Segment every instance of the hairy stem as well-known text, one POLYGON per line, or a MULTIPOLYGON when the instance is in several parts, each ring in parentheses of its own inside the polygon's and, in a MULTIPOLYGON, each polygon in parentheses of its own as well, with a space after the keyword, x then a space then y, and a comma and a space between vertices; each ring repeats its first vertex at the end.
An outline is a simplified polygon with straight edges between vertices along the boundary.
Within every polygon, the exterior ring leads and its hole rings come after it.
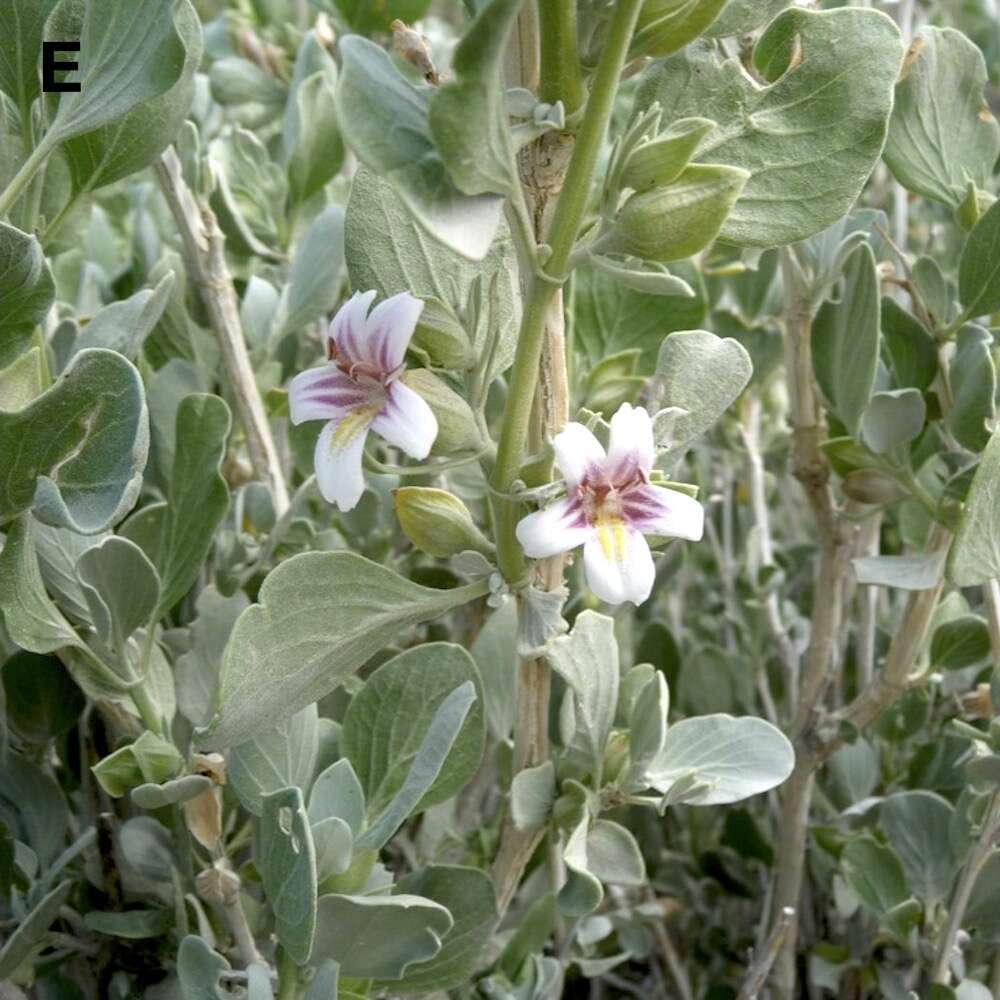
POLYGON ((279 517, 288 508, 288 490, 277 449, 256 383, 240 321, 237 299, 224 253, 224 238, 211 211, 198 205, 183 179, 180 161, 171 147, 154 165, 160 185, 182 237, 185 261, 189 277, 197 286, 220 344, 223 362, 246 438, 250 460, 256 476, 270 488, 276 512, 279 517))
MULTIPOLYGON (((618 0, 581 124, 547 238, 551 251, 542 273, 531 276, 511 376, 492 481, 495 491, 507 493, 518 474, 524 457, 550 306, 557 289, 566 281, 571 251, 585 214, 595 169, 611 116, 618 82, 642 0, 618 0)), ((508 581, 515 582, 523 575, 524 557, 514 533, 519 505, 508 500, 496 499, 495 512, 497 543, 501 570, 508 581)))
POLYGON ((25 191, 33 178, 47 158, 53 147, 43 139, 34 149, 0 196, 0 217, 7 215, 11 208, 25 191))

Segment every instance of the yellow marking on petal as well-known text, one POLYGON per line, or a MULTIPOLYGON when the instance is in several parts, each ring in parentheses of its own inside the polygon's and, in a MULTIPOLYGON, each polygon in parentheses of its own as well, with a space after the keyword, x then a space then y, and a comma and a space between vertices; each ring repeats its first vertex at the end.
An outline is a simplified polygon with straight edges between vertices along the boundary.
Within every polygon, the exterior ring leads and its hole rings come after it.
POLYGON ((625 562, 626 548, 626 536, 624 520, 617 514, 607 511, 601 511, 596 518, 594 525, 596 529, 598 540, 605 558, 610 562, 621 563, 625 562))
POLYGON ((345 448, 356 438, 358 434, 366 430, 369 425, 380 411, 381 406, 370 404, 353 410, 342 419, 333 431, 330 442, 331 451, 337 451, 345 448))

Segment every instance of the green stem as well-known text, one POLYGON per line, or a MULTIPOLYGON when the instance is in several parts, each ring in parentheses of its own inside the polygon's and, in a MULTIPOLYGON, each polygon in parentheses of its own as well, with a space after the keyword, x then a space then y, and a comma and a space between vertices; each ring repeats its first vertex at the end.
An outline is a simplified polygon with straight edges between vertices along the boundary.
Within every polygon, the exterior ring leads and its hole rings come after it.
MULTIPOLYGON (((497 492, 508 492, 521 467, 538 377, 548 309, 555 292, 567 279, 569 259, 588 204, 594 172, 610 120, 619 81, 642 0, 619 0, 615 9, 559 199, 555 209, 548 240, 552 252, 543 269, 544 276, 532 276, 529 285, 504 414, 492 484, 497 492)), ((517 504, 498 500, 494 509, 500 567, 507 581, 514 582, 523 574, 524 558, 514 533, 518 512, 517 504)))
POLYGON ((155 640, 155 620, 147 626, 141 653, 138 673, 134 684, 129 688, 129 693, 147 729, 159 736, 166 737, 163 721, 156 705, 151 697, 147 686, 150 661, 155 640))
POLYGON ((298 970, 294 960, 282 947, 278 963, 279 987, 277 1000, 296 1000, 298 993, 297 985, 298 979, 298 970))
POLYGON ((52 147, 44 138, 41 143, 35 148, 6 188, 0 196, 0 216, 5 216, 17 200, 24 192, 37 172, 45 161, 51 151, 52 147))
POLYGON ((567 116, 571 115, 583 104, 584 88, 578 53, 578 42, 576 0, 537 0, 540 35, 540 80, 539 95, 543 101, 550 103, 562 101, 567 116))

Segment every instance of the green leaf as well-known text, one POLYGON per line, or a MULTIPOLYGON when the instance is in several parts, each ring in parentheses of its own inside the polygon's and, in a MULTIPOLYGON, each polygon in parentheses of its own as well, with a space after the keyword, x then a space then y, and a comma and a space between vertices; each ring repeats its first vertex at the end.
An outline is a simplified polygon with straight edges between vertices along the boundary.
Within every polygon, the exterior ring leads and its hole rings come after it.
POLYGON ((465 195, 508 194, 519 184, 510 135, 501 71, 505 47, 523 0, 490 0, 482 6, 454 51, 452 69, 455 79, 438 86, 431 94, 428 107, 428 123, 437 152, 456 187, 465 195))
POLYGON ((337 1000, 338 996, 347 996, 344 994, 338 994, 339 972, 339 965, 331 959, 326 959, 319 964, 305 993, 304 1000, 337 1000))
POLYGON ((489 330, 486 323, 469 332, 477 358, 486 353, 492 335, 497 338, 492 360, 483 377, 485 384, 507 368, 513 359, 520 318, 520 294, 513 243, 505 220, 499 223, 496 238, 484 259, 477 265, 417 227, 408 208, 392 186, 372 170, 362 165, 354 177, 346 210, 345 229, 345 251, 351 287, 356 290, 377 289, 383 298, 405 290, 422 299, 435 298, 455 309, 465 309, 473 282, 480 279, 486 289, 497 289, 491 299, 496 319, 489 330))
POLYGON ((906 901, 909 895, 905 874, 899 859, 891 848, 879 844, 873 839, 866 835, 849 841, 841 856, 841 868, 848 883, 866 908, 879 918, 883 918, 898 905, 906 901))
POLYGON ((10 827, 15 837, 29 846, 35 854, 44 871, 62 851, 70 818, 69 811, 63 792, 52 776, 31 760, 9 750, 0 759, 0 800, 7 823, 14 819, 10 827))
POLYGON ((867 585, 892 587, 910 591, 928 590, 936 586, 941 577, 946 555, 943 550, 933 552, 901 556, 881 556, 854 558, 852 562, 858 582, 867 585))
POLYGON ((169 270, 153 289, 145 289, 122 301, 115 302, 103 308, 83 327, 72 348, 71 356, 89 348, 104 348, 118 352, 135 361, 147 336, 154 330, 162 315, 172 292, 175 275, 169 270))
POLYGON ((359 978, 401 979, 414 964, 432 959, 442 949, 442 939, 455 924, 447 908, 431 900, 407 894, 384 896, 348 896, 335 894, 321 896, 318 902, 313 959, 332 959, 338 963, 342 975, 359 978))
POLYGON ((119 354, 102 350, 81 351, 58 380, 27 406, 15 412, 0 411, 0 454, 6 458, 0 477, 0 523, 32 507, 39 520, 57 527, 68 527, 83 534, 94 534, 117 522, 133 505, 140 489, 148 447, 148 421, 141 381, 135 367, 119 354))
POLYGON ((888 838, 890 845, 901 861, 911 890, 928 905, 943 901, 949 896, 958 863, 951 845, 950 829, 954 810, 948 801, 931 792, 922 790, 906 790, 889 795, 879 806, 879 821, 888 838))
POLYGON ((845 262, 843 291, 839 300, 824 302, 811 326, 813 368, 818 382, 833 412, 845 425, 856 440, 859 435, 862 416, 871 398, 879 355, 880 309, 879 286, 874 255, 868 243, 859 243, 845 262))
POLYGON ((726 5, 727 0, 644 0, 629 51, 629 60, 644 56, 663 57, 678 51, 707 31, 726 5))
MULTIPOLYGON (((182 69, 176 80, 169 88, 108 123, 66 141, 64 148, 75 193, 97 190, 148 167, 174 139, 188 115, 195 92, 195 75, 201 61, 203 46, 200 20, 190 0, 179 0, 174 9, 175 28, 184 52, 182 69)), ((173 45, 172 38, 164 49, 172 59, 173 45)))
POLYGON ((184 70, 186 51, 173 19, 174 0, 150 0, 140 6, 129 0, 103 0, 86 5, 80 37, 78 92, 63 93, 55 117, 44 141, 48 143, 61 142, 117 121, 144 102, 163 94, 174 86, 184 70))
POLYGON ((714 46, 698 42, 650 68, 640 86, 636 106, 645 110, 655 101, 661 105, 665 123, 692 116, 705 116, 720 124, 696 154, 698 161, 732 165, 752 172, 743 193, 723 227, 720 238, 739 245, 765 247, 794 243, 826 228, 850 210, 882 153, 902 50, 899 32, 891 20, 878 12, 850 7, 820 12, 792 9, 777 15, 760 38, 754 52, 754 66, 766 82, 762 87, 745 71, 738 56, 722 60, 714 46))
POLYGON ((761 719, 750 717, 736 718, 722 713, 685 719, 668 729, 661 752, 649 767, 648 776, 652 787, 667 794, 674 783, 691 776, 708 787, 691 803, 695 805, 710 805, 736 802, 779 785, 790 775, 794 762, 794 752, 787 738, 773 726, 761 719))
POLYGON ((648 769, 662 752, 668 726, 667 721, 670 699, 666 679, 662 673, 656 671, 639 693, 629 717, 629 741, 630 781, 639 789, 649 787, 647 776, 648 769))
POLYGON ((321 72, 314 73, 301 82, 290 94, 290 106, 294 108, 291 129, 287 117, 284 140, 288 155, 287 165, 291 198, 300 205, 331 181, 343 164, 344 150, 335 111, 335 96, 336 78, 335 69, 329 74, 321 72))
POLYGON ((82 641, 47 594, 40 574, 33 541, 36 521, 26 514, 9 526, 4 547, 0 555, 0 605, 6 629, 11 639, 24 649, 35 653, 44 654, 69 646, 84 648, 82 641))
POLYGON ((949 557, 948 574, 953 583, 962 587, 982 584, 1000 576, 1000 434, 994 432, 987 444, 973 478, 949 557))
POLYGON ((1000 129, 982 94, 988 77, 983 54, 977 45, 962 33, 953 29, 924 26, 917 34, 909 47, 896 89, 884 158, 898 181, 909 190, 957 209, 971 182, 985 189, 1000 151, 1000 129))
POLYGON ((676 407, 684 411, 671 422, 666 436, 655 431, 658 447, 677 457, 720 418, 748 384, 752 373, 752 365, 749 355, 743 346, 731 338, 723 339, 703 330, 673 332, 662 344, 656 366, 656 375, 660 386, 659 405, 669 408, 676 407))
MULTIPOLYGON (((470 680, 478 693, 482 685, 474 660, 461 646, 444 643, 430 643, 405 651, 377 669, 367 681, 362 691, 352 699, 343 720, 340 738, 341 753, 350 761, 363 786, 369 815, 379 815, 402 786, 439 707, 458 686, 470 680)), ((478 696, 437 778, 414 811, 422 811, 439 802, 448 800, 470 780, 480 764, 484 748, 485 728, 482 700, 478 696)))
POLYGON ((329 9, 331 3, 353 30, 365 34, 388 31, 394 19, 400 19, 408 24, 420 20, 426 13, 430 5, 430 0, 381 0, 375 5, 368 0, 316 0, 320 5, 329 9))
POLYGON ((277 726, 267 730, 254 739, 235 746, 230 750, 228 776, 229 783, 244 808, 255 815, 262 815, 265 796, 291 786, 307 791, 314 772, 318 747, 317 709, 315 705, 309 705, 277 726))
MULTIPOLYGON (((35 326, 44 320, 54 300, 55 288, 51 271, 37 239, 0 220, 0 367, 7 367, 25 349, 31 339, 35 326)), ((0 14, 0 20, 7 15, 0 14)))
POLYGON ((646 869, 639 847, 631 833, 624 826, 608 820, 597 819, 586 836, 588 870, 603 882, 633 886, 646 884, 646 869))
POLYGON ((225 517, 229 503, 229 488, 220 471, 231 425, 231 416, 227 404, 218 396, 195 394, 184 397, 178 409, 176 420, 176 445, 166 504, 159 517, 161 533, 155 561, 162 581, 162 588, 157 610, 157 618, 166 613, 188 592, 197 579, 214 538, 217 527, 225 517))
POLYGON ((403 630, 440 615, 485 593, 485 582, 451 590, 438 591, 416 585, 388 569, 349 552, 313 552, 297 555, 281 563, 265 580, 259 592, 259 601, 240 615, 226 649, 221 676, 221 715, 216 726, 201 735, 201 743, 222 748, 244 742, 265 724, 271 726, 327 694, 403 630))
POLYGON ((896 386, 903 388, 913 387, 922 391, 928 389, 936 376, 938 369, 937 348, 934 339, 919 320, 903 309, 890 297, 886 296, 881 299, 881 322, 883 341, 893 373, 896 386))
POLYGON ((513 724, 517 662, 516 642, 517 626, 517 610, 515 601, 508 601, 489 615, 472 644, 471 653, 476 663, 482 682, 486 720, 491 736, 503 742, 510 735, 513 724))
POLYGON ((428 118, 429 99, 435 88, 411 85, 398 73, 387 53, 362 37, 348 36, 340 44, 342 70, 337 92, 337 110, 345 138, 360 160, 391 183, 414 217, 429 233, 459 253, 476 261, 487 255, 499 222, 502 199, 495 194, 463 195, 451 179, 433 143, 428 118), (365 115, 355 113, 358 107, 365 107, 365 115))
POLYGON ((332 817, 344 820, 354 838, 358 836, 364 827, 365 817, 365 798, 363 789, 349 760, 342 758, 332 764, 317 776, 310 793, 308 807, 309 820, 314 826, 332 817))
POLYGON ((987 860, 975 881, 964 920, 963 926, 979 930, 986 939, 994 942, 1000 939, 1000 909, 996 904, 996 888, 1000 874, 1000 852, 994 851, 987 860))
POLYGON ((908 388, 874 393, 862 415, 861 426, 861 436, 869 448, 876 454, 899 453, 922 432, 926 417, 926 407, 923 396, 917 389, 908 388))
POLYGON ((177 956, 177 975, 183 1000, 221 1000, 221 995, 218 990, 218 980, 220 972, 230 968, 228 961, 211 949, 204 939, 195 935, 187 935, 182 939, 177 956))
POLYGON ((707 31, 706 35, 713 38, 721 38, 747 34, 765 25, 783 9, 791 5, 792 0, 729 0, 729 2, 707 31))
POLYGON ((559 891, 557 897, 558 908, 562 914, 572 917, 584 916, 594 911, 603 899, 604 892, 600 880, 588 869, 587 842, 590 820, 586 814, 580 821, 567 839, 563 852, 566 869, 566 881, 559 891))
POLYGON ((930 654, 932 667, 943 669, 962 669, 985 661, 990 655, 991 649, 988 625, 984 618, 974 615, 964 615, 938 625, 932 636, 930 654))
POLYGON ((424 798, 442 776, 444 767, 456 745, 471 708, 478 700, 474 681, 467 680, 452 691, 439 705, 413 757, 411 766, 397 792, 357 842, 358 847, 377 850, 385 845, 404 821, 422 806, 424 798))
POLYGON ((510 800, 510 817, 515 828, 523 832, 537 830, 549 819, 555 798, 556 790, 554 764, 550 759, 535 767, 525 768, 517 772, 511 781, 510 800))
POLYGON ((572 729, 567 733, 566 743, 580 755, 584 763, 598 780, 617 705, 619 680, 619 659, 613 619, 587 609, 577 617, 571 632, 552 641, 546 654, 552 669, 562 677, 569 687, 568 696, 572 698, 572 729))
POLYGON ((41 76, 39 67, 46 20, 59 0, 33 0, 26 4, 5 4, 0 10, 0 35, 6 42, 0 50, 0 89, 10 97, 16 107, 24 112, 29 111, 32 103, 40 94, 41 76))
POLYGON ((138 628, 149 624, 156 609, 160 591, 159 580, 155 569, 139 547, 124 537, 109 536, 103 542, 87 549, 77 562, 77 572, 99 637, 114 650, 123 651, 127 640, 138 628))
MULTIPOLYGON (((949 379, 954 398, 952 406, 947 415, 947 423, 958 442, 970 451, 979 452, 985 447, 989 439, 988 422, 992 422, 995 415, 996 370, 992 356, 993 337, 988 330, 973 324, 966 324, 958 332, 955 353, 949 365, 949 379)), ((1000 254, 1000 243, 996 251, 1000 254)))
POLYGON ((194 726, 207 725, 218 706, 219 670, 228 638, 237 619, 249 604, 248 599, 242 590, 224 598, 212 584, 198 594, 196 605, 197 616, 190 627, 190 649, 176 660, 174 667, 179 709, 194 726))
POLYGON ((44 377, 42 369, 42 354, 39 346, 31 348, 17 358, 7 367, 0 370, 0 396, 10 409, 20 409, 27 405, 44 390, 44 377))
POLYGON ((132 789, 148 784, 159 785, 173 779, 183 767, 184 761, 177 749, 172 743, 149 731, 145 731, 132 743, 121 747, 98 762, 91 770, 106 793, 115 798, 123 796, 132 789))
POLYGON ((279 337, 292 332, 300 332, 304 326, 331 311, 339 297, 344 258, 344 211, 337 205, 329 205, 314 219, 296 249, 289 275, 289 280, 279 305, 275 322, 279 337))
POLYGON ((31 954, 34 950, 46 942, 49 928, 56 919, 60 909, 67 899, 73 883, 68 880, 61 883, 47 894, 16 926, 12 933, 0 950, 0 978, 7 980, 31 954))
POLYGON ((499 920, 493 884, 488 875, 476 869, 451 865, 431 865, 400 879, 395 892, 421 897, 437 903, 449 911, 454 922, 452 928, 443 935, 441 950, 429 960, 410 967, 402 980, 380 984, 391 993, 429 993, 457 988, 471 981, 481 967, 485 951, 499 920))
POLYGON ((73 727, 86 704, 83 693, 60 661, 54 657, 23 651, 17 652, 4 662, 0 671, 6 703, 7 722, 21 738, 33 743, 45 743, 62 735, 73 727))
POLYGON ((314 929, 316 925, 317 887, 316 857, 301 789, 292 787, 272 792, 264 796, 256 861, 262 877, 267 898, 274 913, 277 936, 284 949, 301 965, 306 963, 312 950, 314 929))
POLYGON ((827 766, 828 789, 835 805, 842 810, 862 801, 871 795, 880 779, 879 755, 871 743, 861 736, 852 743, 843 746, 832 755, 827 766))
POLYGON ((707 308, 707 297, 699 273, 686 262, 672 268, 696 293, 693 297, 685 294, 665 297, 632 289, 599 266, 583 265, 574 272, 572 306, 573 330, 591 365, 595 366, 607 357, 632 348, 642 349, 640 371, 647 373, 653 370, 665 335, 673 331, 693 329, 705 319, 707 308))
POLYGON ((174 924, 174 915, 172 910, 162 909, 132 909, 118 912, 92 910, 84 914, 84 922, 87 928, 95 933, 132 940, 159 938, 165 935, 174 924))
POLYGON ((981 216, 966 240, 959 263, 959 295, 967 316, 974 317, 991 313, 1000 308, 1000 199, 981 216))

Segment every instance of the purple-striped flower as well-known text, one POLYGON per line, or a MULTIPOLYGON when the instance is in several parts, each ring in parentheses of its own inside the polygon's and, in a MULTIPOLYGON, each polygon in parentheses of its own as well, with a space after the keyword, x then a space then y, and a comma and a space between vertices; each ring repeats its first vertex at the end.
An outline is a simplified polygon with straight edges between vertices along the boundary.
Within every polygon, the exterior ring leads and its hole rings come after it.
POLYGON ((321 495, 344 512, 355 507, 364 492, 362 454, 369 429, 417 460, 426 458, 438 433, 437 421, 426 401, 401 381, 405 354, 424 303, 404 291, 387 299, 368 312, 377 292, 355 293, 332 319, 326 340, 328 364, 298 374, 289 385, 290 418, 294 424, 315 420, 327 420, 315 448, 315 473, 321 495))
POLYGON ((651 594, 655 572, 651 553, 644 534, 699 540, 703 534, 704 513, 700 503, 683 493, 649 483, 649 476, 655 457, 651 418, 645 409, 624 403, 611 419, 608 452, 583 424, 569 422, 554 440, 555 459, 565 482, 567 496, 520 520, 516 535, 528 557, 538 558, 553 556, 583 545, 585 570, 588 586, 600 599, 615 605, 629 600, 638 606, 651 594))

